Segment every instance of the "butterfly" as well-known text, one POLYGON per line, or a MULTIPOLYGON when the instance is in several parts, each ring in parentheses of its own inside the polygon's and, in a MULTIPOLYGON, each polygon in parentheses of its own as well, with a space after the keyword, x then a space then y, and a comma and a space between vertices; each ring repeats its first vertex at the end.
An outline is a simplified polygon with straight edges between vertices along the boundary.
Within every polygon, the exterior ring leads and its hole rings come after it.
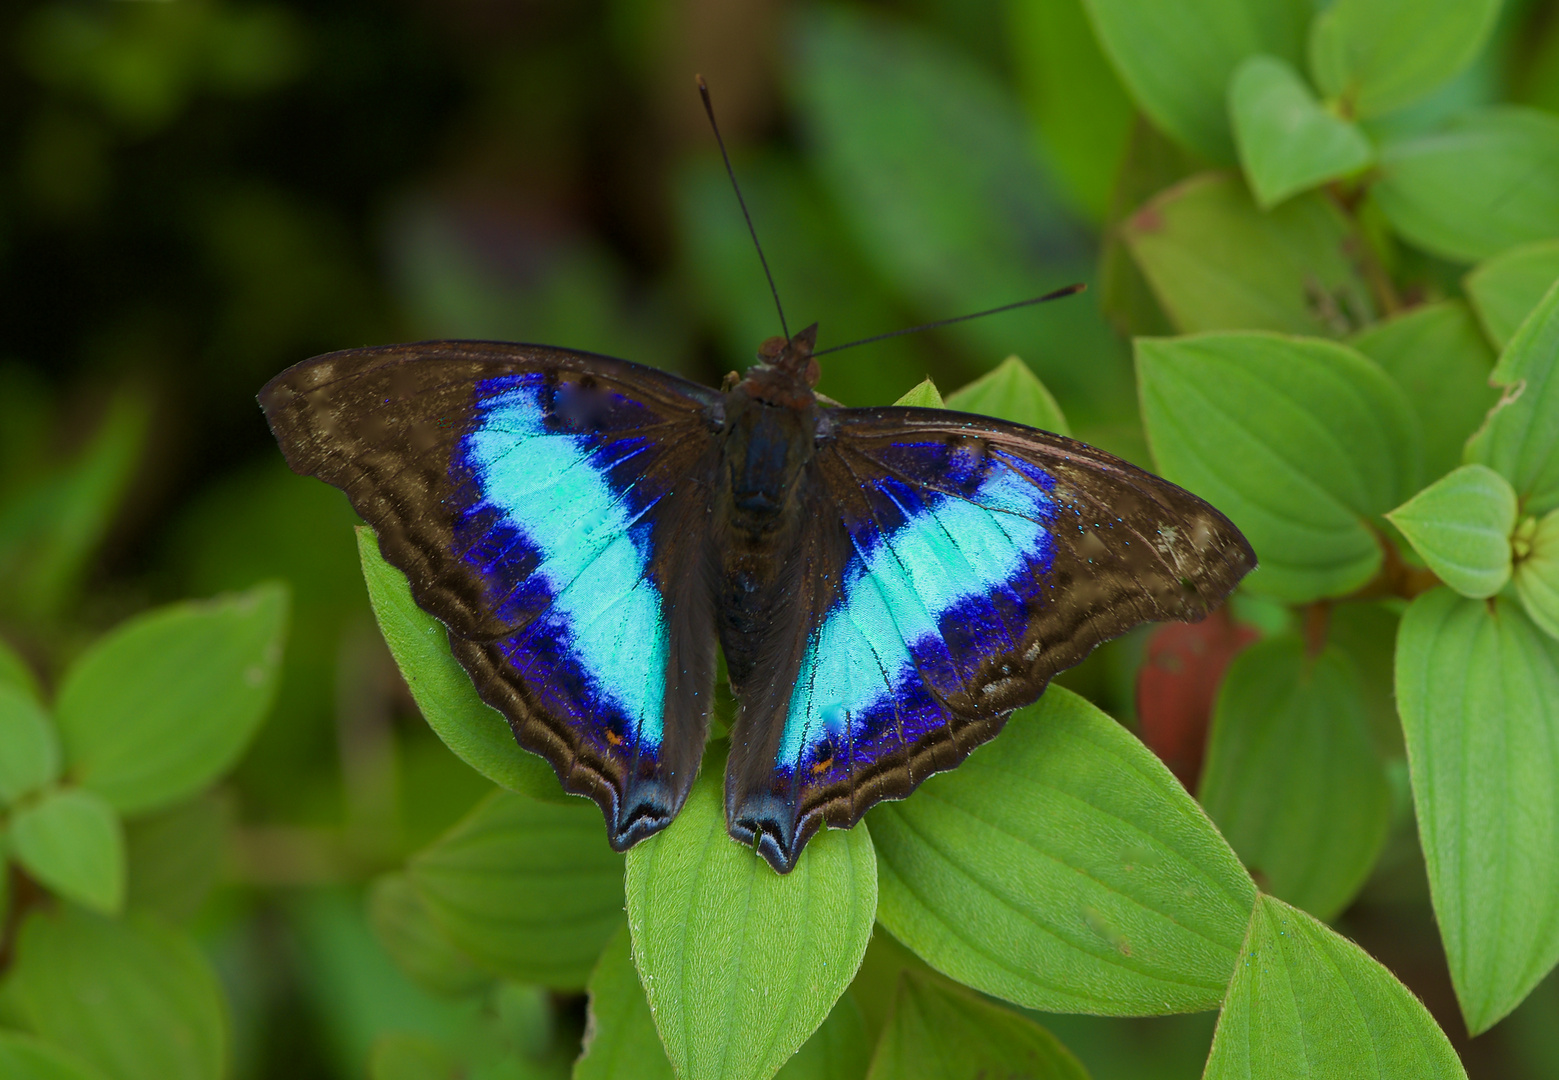
POLYGON ((507 717, 519 745, 548 759, 565 788, 599 803, 612 845, 620 851, 670 825, 694 784, 708 732, 720 648, 737 705, 724 781, 728 832, 785 874, 820 826, 851 827, 879 800, 904 798, 932 773, 953 768, 1093 647, 1145 621, 1204 618, 1256 564, 1249 543, 1221 512, 1177 486, 1079 441, 996 419, 934 408, 838 408, 816 394, 815 327, 762 344, 756 365, 717 390, 632 362, 547 346, 443 340, 330 353, 290 367, 265 386, 258 398, 291 469, 338 486, 376 532, 384 559, 404 572, 417 602, 446 625, 451 648, 483 699, 507 717))

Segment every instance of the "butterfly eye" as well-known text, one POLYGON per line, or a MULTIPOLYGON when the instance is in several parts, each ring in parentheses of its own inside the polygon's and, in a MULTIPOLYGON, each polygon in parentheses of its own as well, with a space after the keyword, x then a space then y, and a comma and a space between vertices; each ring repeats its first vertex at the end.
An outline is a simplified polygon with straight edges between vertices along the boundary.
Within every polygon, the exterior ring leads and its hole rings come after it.
POLYGON ((772 361, 778 358, 783 351, 787 343, 783 337, 774 336, 763 341, 758 348, 758 356, 765 361, 772 361))

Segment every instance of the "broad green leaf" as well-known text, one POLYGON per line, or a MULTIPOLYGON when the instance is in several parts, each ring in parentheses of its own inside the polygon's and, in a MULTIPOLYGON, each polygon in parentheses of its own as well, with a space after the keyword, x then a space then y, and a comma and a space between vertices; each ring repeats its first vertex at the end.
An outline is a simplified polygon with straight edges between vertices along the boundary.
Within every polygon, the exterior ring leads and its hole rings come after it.
POLYGON ((1521 499, 1523 512, 1540 514, 1559 506, 1559 398, 1559 282, 1555 283, 1505 347, 1490 379, 1507 390, 1481 430, 1467 443, 1466 460, 1488 465, 1509 479, 1521 499))
POLYGON ((69 788, 48 793, 39 801, 17 811, 11 820, 9 839, 14 856, 31 875, 54 892, 103 914, 116 914, 123 906, 125 890, 125 847, 123 827, 107 801, 89 791, 69 788))
POLYGON ((0 687, 6 687, 22 691, 35 701, 42 701, 42 695, 35 675, 25 660, 8 646, 4 640, 0 638, 0 687))
POLYGON ((1211 727, 1198 799, 1265 890, 1323 919, 1331 919, 1347 905, 1368 877, 1386 839, 1390 816, 1390 793, 1385 770, 1373 744, 1359 676, 1349 658, 1333 645, 1311 659, 1299 637, 1287 635, 1264 640, 1236 656, 1223 679, 1211 727))
POLYGON ((102 1072, 106 1080, 217 1080, 226 1073, 229 1034, 226 1006, 214 971, 191 939, 146 914, 113 921, 65 905, 53 911, 34 911, 25 921, 18 937, 15 961, 6 980, 6 998, 20 1023, 47 1041, 66 1047, 102 1072))
POLYGON ((102 1080, 104 1075, 64 1049, 30 1035, 12 1031, 0 1031, 0 1075, 10 1080, 102 1080))
POLYGON ((1540 521, 1533 521, 1530 536, 1524 539, 1527 547, 1514 571, 1515 591, 1529 617, 1541 629, 1552 637, 1559 638, 1559 509, 1545 515, 1540 521))
POLYGON ((1387 515, 1444 583, 1465 596, 1484 599, 1497 593, 1510 580, 1512 565, 1511 537, 1517 523, 1517 495, 1507 480, 1489 467, 1474 464, 1460 467, 1445 476, 1387 515))
POLYGON ((1116 1015, 1164 1014, 1216 1007, 1230 976, 1256 891, 1237 858, 1184 788, 1145 746, 1097 708, 1063 688, 1052 686, 1036 705, 1015 712, 1001 737, 951 772, 932 777, 907 801, 882 804, 868 814, 878 850, 882 925, 934 968, 975 989, 1038 1010, 1116 1015))
POLYGON ((1402 621, 1397 643, 1396 688, 1407 746, 1418 826, 1436 914, 1462 1012, 1473 1035, 1485 1030, 1517 1005, 1559 957, 1559 796, 1559 643, 1538 631, 1514 602, 1465 599, 1443 587, 1414 599, 1402 621))
POLYGON ((1501 106, 1461 114, 1436 132, 1386 143, 1379 151, 1380 178, 1371 189, 1375 200, 1395 231, 1409 242, 1429 252, 1454 261, 1469 262, 1494 256, 1515 245, 1559 237, 1559 116, 1519 107, 1501 106))
POLYGON ((870 1062, 871 1048, 862 1011, 848 989, 838 1000, 824 1022, 776 1075, 775 1080, 865 1080, 870 1062))
POLYGON ((0 803, 9 803, 54 781, 59 776, 60 754, 57 737, 51 719, 32 694, 11 684, 0 683, 0 803))
POLYGON ((228 856, 227 850, 234 814, 233 798, 222 790, 203 794, 182 804, 151 815, 139 817, 126 823, 127 903, 128 907, 150 910, 172 920, 186 919, 194 915, 210 892, 228 856))
POLYGON ((288 590, 283 584, 266 584, 236 595, 166 606, 128 621, 95 644, 67 670, 55 706, 69 774, 84 787, 100 794, 122 814, 146 811, 176 803, 207 786, 236 762, 269 709, 277 683, 288 610, 288 590))
POLYGON ((1302 59, 1305 30, 1313 11, 1307 0, 1160 0, 1146 4, 1132 0, 1084 0, 1105 52, 1139 106, 1161 130, 1200 155, 1217 163, 1232 163, 1235 155, 1226 108, 1226 90, 1232 71, 1245 57, 1259 53, 1270 54, 1296 64, 1302 59))
POLYGON ((868 1076, 870 1080, 941 1080, 952 1077, 1021 1077, 1030 1080, 1087 1080, 1087 1071, 1057 1039, 1033 1020, 981 999, 968 991, 908 973, 901 978, 892 1013, 878 1045, 868 1076))
MULTIPOLYGON (((931 319, 984 309, 1060 286, 1091 267, 1094 253, 1049 181, 1029 122, 1005 85, 942 40, 883 16, 837 5, 810 9, 798 23, 800 54, 787 71, 807 149, 817 173, 877 274, 931 319)), ((984 359, 1018 353, 1028 358, 1048 384, 1072 402, 1098 409, 1130 385, 1126 356, 1092 304, 1079 299, 1013 311, 948 327, 937 335, 984 359)))
POLYGON ((940 409, 944 407, 944 402, 937 388, 930 378, 926 378, 899 398, 893 404, 897 406, 905 406, 940 409))
POLYGON ((946 408, 994 417, 1068 436, 1070 431, 1060 407, 1043 383, 1018 356, 1010 356, 999 365, 946 398, 946 408))
POLYGON ((1252 915, 1249 932, 1220 1017, 1204 1080, 1250 1080, 1279 1076, 1288 1080, 1466 1080, 1452 1046, 1421 1003, 1378 962, 1310 916, 1274 898, 1262 896, 1252 915))
POLYGON ((1358 127, 1322 107, 1309 87, 1291 65, 1274 57, 1260 55, 1247 58, 1235 71, 1229 87, 1229 107, 1241 164, 1258 204, 1267 210, 1293 195, 1363 169, 1373 160, 1373 147, 1358 127))
POLYGON ((1296 197, 1266 213, 1258 209, 1238 177, 1202 173, 1156 196, 1121 225, 1121 233, 1166 313, 1181 332, 1252 329, 1339 337, 1372 318, 1373 308, 1364 280, 1346 252, 1350 227, 1335 206, 1319 193, 1296 197))
POLYGON ((90 558, 119 508, 140 458, 149 419, 148 403, 135 393, 121 393, 113 400, 98 430, 76 459, 0 509, 0 583, 0 606, 32 620, 57 614, 78 587, 90 558))
POLYGON ((681 1077, 764 1078, 772 1076, 821 1024, 851 980, 864 954, 877 906, 877 869, 870 836, 863 824, 846 831, 824 830, 811 838, 791 873, 779 876, 750 848, 735 844, 726 833, 722 770, 709 761, 673 825, 632 848, 627 859, 627 896, 635 959, 667 1056, 681 1077))
POLYGON ((1012 67, 1049 159, 1072 201, 1096 222, 1106 218, 1114 177, 1129 142, 1134 112, 1132 102, 1103 54, 1080 0, 1024 0, 1007 4, 1008 40, 1015 62, 1012 67))
POLYGON ((1478 265, 1464 277, 1463 284, 1481 323, 1496 348, 1503 349, 1525 319, 1559 278, 1559 240, 1537 242, 1510 249, 1478 265))
POLYGON ((638 972, 634 967, 629 931, 623 925, 607 945, 588 981, 589 1009, 583 1052, 573 1070, 574 1080, 671 1080, 674 1074, 663 1050, 638 972))
POLYGON ((1373 362, 1344 346, 1326 341, 1247 333, 1137 340, 1137 357, 1144 422, 1155 459, 1165 476, 1202 496, 1230 517, 1252 543, 1262 566, 1249 580, 1250 587, 1295 603, 1350 593, 1372 578, 1383 556, 1369 519, 1396 506, 1417 488, 1419 471, 1418 426, 1399 388, 1373 362))
POLYGON ((551 766, 544 759, 519 747, 504 716, 480 700, 469 676, 451 655, 446 627, 415 604, 404 574, 384 561, 372 529, 362 525, 355 530, 365 581, 380 630, 427 723, 445 744, 466 763, 499 786, 543 800, 571 804, 577 801, 563 791, 551 766))
POLYGON ((473 992, 492 981, 492 977, 452 944, 434 922, 424 901, 402 872, 383 874, 370 886, 367 901, 368 921, 380 943, 400 968, 421 985, 436 993, 454 996, 473 992))
POLYGON ((1349 115, 1375 117, 1410 105, 1452 78, 1474 59, 1493 30, 1501 0, 1336 0, 1313 20, 1309 43, 1310 68, 1319 87, 1349 115))
POLYGON ((1357 334, 1349 343, 1382 366, 1403 391, 1419 422, 1424 438, 1424 477, 1440 477, 1460 464, 1466 440, 1478 428, 1499 395, 1488 383, 1494 357, 1465 302, 1453 300, 1426 304, 1372 326, 1357 334))
POLYGON ((485 968, 515 980, 564 989, 583 987, 604 945, 623 920, 623 859, 609 848, 598 808, 586 802, 548 803, 497 790, 438 841, 409 860, 405 873, 435 924, 459 950, 485 968))

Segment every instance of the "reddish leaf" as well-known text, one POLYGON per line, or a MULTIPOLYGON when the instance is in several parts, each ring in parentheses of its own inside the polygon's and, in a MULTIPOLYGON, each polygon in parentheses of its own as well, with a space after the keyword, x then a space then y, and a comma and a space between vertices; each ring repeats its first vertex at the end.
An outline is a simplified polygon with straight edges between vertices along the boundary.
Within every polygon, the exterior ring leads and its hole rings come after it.
POLYGON ((1194 792, 1203 759, 1207 731, 1217 691, 1228 664, 1236 654, 1261 636, 1252 628, 1232 622, 1225 607, 1197 624, 1171 623, 1160 626, 1151 636, 1136 687, 1140 737, 1187 787, 1194 792))

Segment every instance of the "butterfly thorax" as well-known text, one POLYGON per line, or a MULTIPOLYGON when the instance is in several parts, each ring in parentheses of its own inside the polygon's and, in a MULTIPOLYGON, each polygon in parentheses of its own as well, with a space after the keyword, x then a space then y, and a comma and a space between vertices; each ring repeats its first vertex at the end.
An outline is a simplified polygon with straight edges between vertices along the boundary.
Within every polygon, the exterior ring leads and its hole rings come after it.
POLYGON ((807 515, 802 499, 823 411, 812 390, 818 367, 811 354, 815 325, 790 340, 772 339, 759 348, 759 362, 725 393, 721 454, 721 480, 715 514, 723 530, 720 617, 733 681, 739 683, 754 659, 741 654, 752 643, 763 640, 768 623, 785 604, 792 585, 785 575, 807 515))
POLYGON ((759 347, 759 363, 726 392, 722 438, 723 477, 729 502, 729 523, 739 539, 761 546, 795 516, 795 502, 804 472, 812 457, 821 409, 813 390, 819 372, 812 351, 816 330, 815 323, 788 341, 774 337, 759 347))

